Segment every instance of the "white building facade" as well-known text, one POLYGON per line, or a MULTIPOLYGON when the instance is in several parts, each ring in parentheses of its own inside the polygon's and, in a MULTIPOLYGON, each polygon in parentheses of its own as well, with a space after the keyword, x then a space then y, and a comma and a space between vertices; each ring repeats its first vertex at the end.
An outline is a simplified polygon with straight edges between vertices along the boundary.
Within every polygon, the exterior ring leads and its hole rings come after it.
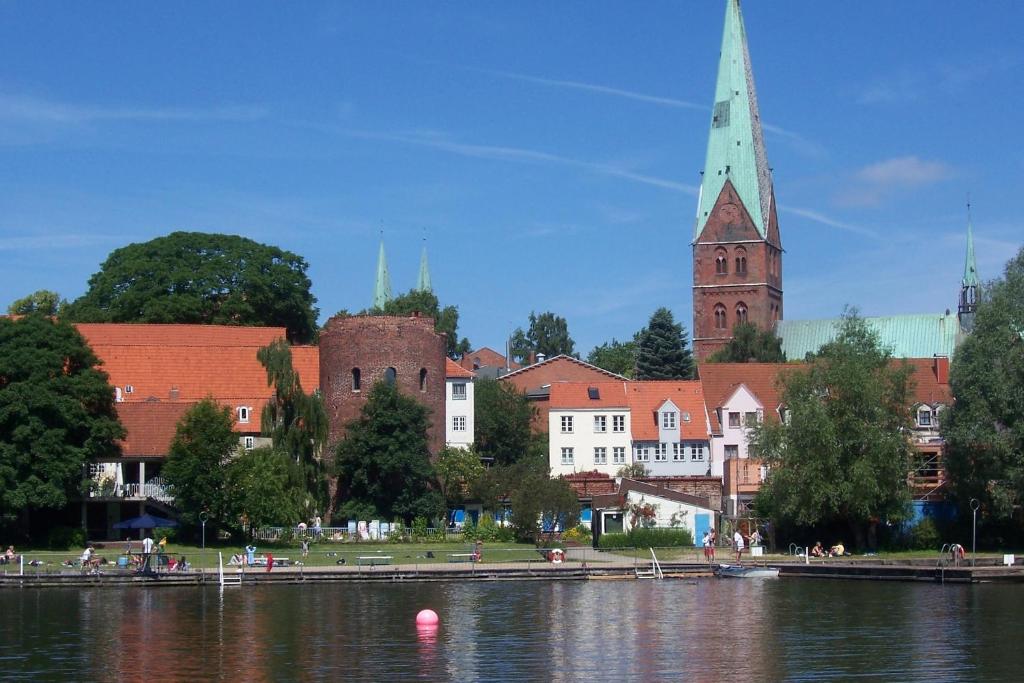
POLYGON ((446 445, 450 447, 469 448, 474 444, 474 374, 458 365, 449 359, 446 365, 445 409, 446 433, 445 437, 446 445))

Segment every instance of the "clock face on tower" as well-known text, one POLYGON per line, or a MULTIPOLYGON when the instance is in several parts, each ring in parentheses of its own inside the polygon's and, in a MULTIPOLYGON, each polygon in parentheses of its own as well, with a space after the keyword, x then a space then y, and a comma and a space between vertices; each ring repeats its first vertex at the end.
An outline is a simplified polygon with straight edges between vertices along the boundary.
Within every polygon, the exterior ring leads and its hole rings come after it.
POLYGON ((723 204, 719 209, 719 215, 722 220, 727 223, 733 223, 739 220, 740 214, 739 207, 732 203, 723 204))

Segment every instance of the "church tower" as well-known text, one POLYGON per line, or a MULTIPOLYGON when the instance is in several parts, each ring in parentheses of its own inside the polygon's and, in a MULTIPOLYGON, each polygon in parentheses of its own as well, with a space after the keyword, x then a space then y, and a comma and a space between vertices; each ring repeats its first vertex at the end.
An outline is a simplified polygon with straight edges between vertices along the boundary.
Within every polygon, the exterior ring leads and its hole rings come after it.
POLYGON ((392 299, 390 279, 387 266, 383 238, 382 235, 379 249, 378 260, 375 283, 373 301, 374 308, 379 309, 383 309, 384 305, 392 299))
POLYGON ((980 280, 978 276, 973 243, 973 231, 970 213, 970 205, 968 205, 967 244, 964 275, 962 279, 958 311, 958 318, 962 332, 969 333, 973 330, 975 313, 982 294, 980 280))
POLYGON ((727 0, 725 22, 705 166, 702 177, 693 242, 693 334, 694 352, 699 360, 704 359, 729 341, 735 323, 749 322, 763 329, 770 329, 782 316, 782 250, 777 218, 771 171, 767 160, 752 71, 739 0, 727 0))

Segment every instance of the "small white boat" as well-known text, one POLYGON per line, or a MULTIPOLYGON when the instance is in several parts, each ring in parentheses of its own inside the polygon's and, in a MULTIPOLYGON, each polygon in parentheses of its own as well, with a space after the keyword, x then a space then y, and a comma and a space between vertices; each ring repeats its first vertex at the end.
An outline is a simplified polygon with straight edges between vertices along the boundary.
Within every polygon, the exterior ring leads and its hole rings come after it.
POLYGON ((780 569, 767 567, 732 565, 724 564, 719 566, 716 572, 718 576, 725 578, 778 578, 780 569))

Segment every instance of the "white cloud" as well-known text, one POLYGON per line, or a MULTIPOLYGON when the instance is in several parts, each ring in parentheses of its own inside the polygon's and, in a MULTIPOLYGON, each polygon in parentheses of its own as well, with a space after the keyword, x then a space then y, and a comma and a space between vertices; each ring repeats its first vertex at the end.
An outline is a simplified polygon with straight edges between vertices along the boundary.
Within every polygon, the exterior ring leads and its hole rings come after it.
POLYGON ((264 118, 269 114, 265 107, 257 105, 224 105, 206 108, 151 107, 127 106, 104 106, 69 103, 29 96, 0 94, 0 120, 15 120, 59 124, 79 124, 103 121, 250 121, 264 118))
POLYGON ((841 206, 876 206, 893 197, 898 196, 916 188, 935 184, 955 177, 956 173, 953 167, 941 161, 924 160, 912 155, 883 160, 866 166, 853 172, 849 183, 838 192, 836 199, 841 206))
POLYGON ((779 205, 779 210, 783 212, 799 216, 827 226, 876 239, 881 239, 880 235, 871 229, 856 225, 830 217, 816 210, 798 207, 779 205))

